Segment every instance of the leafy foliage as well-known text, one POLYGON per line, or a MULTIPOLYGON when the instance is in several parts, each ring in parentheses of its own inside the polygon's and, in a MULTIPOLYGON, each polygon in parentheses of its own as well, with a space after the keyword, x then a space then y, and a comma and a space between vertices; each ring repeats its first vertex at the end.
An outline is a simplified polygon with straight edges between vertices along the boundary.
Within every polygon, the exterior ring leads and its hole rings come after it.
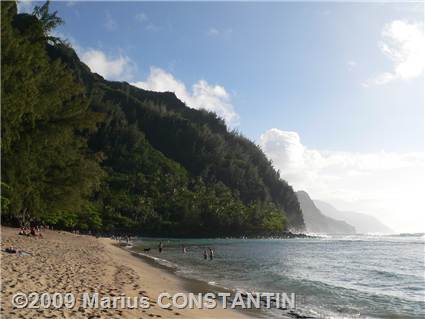
POLYGON ((59 38, 51 36, 50 32, 59 25, 64 23, 63 19, 57 16, 57 11, 50 13, 49 8, 50 1, 48 0, 41 6, 35 6, 33 14, 38 20, 43 30, 46 39, 51 41, 56 44, 56 43, 61 42, 59 38))

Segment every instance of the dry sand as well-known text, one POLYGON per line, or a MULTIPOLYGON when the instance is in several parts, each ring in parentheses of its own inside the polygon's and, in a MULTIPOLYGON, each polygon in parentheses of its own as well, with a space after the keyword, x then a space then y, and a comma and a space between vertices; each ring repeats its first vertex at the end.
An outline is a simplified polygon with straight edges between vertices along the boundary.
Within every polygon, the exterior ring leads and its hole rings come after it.
POLYGON ((215 309, 162 309, 155 303, 160 292, 167 292, 171 294, 178 292, 187 292, 187 283, 175 275, 141 260, 128 252, 114 245, 114 241, 107 239, 97 239, 91 236, 77 235, 65 232, 43 230, 43 238, 36 238, 17 235, 18 229, 2 227, 1 260, 1 318, 151 318, 192 318, 197 319, 208 318, 219 319, 245 318, 249 316, 229 309, 224 309, 220 306, 215 309), (59 309, 14 309, 11 302, 12 296, 18 292, 36 292, 40 293, 49 292, 73 293, 78 301, 82 293, 91 293, 96 291, 102 296, 119 296, 123 294, 128 297, 145 296, 149 298, 151 307, 147 309, 86 309, 76 306, 72 309, 67 309, 63 307, 59 309), (32 253, 32 256, 20 256, 3 252, 5 248, 10 246, 32 253))

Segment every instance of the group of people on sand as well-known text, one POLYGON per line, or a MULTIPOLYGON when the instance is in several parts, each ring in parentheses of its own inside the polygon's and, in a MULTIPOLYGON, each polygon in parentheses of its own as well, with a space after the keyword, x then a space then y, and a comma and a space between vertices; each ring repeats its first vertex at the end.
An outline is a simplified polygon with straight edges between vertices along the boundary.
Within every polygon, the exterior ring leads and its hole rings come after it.
POLYGON ((19 235, 28 236, 38 237, 42 238, 41 227, 37 226, 26 227, 24 226, 20 228, 19 235))
MULTIPOLYGON (((21 227, 19 232, 18 235, 29 236, 33 236, 42 237, 41 230, 37 227, 23 227, 25 226, 21 227)), ((9 246, 4 249, 2 249, 2 251, 10 254, 15 254, 18 256, 32 256, 32 253, 18 249, 13 246, 9 246)))
MULTIPOLYGON (((204 249, 203 254, 203 258, 206 260, 213 260, 214 256, 214 251, 212 248, 208 247, 207 249, 204 249)), ((164 246, 161 240, 158 245, 158 252, 161 253, 163 252, 164 246)), ((182 245, 182 253, 185 254, 189 251, 188 250, 186 246, 182 245)))

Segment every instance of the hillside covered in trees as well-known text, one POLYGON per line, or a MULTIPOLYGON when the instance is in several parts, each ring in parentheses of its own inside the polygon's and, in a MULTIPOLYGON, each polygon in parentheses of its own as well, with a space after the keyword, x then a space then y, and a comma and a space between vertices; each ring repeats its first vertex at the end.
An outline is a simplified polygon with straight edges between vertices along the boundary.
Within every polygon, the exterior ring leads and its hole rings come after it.
POLYGON ((52 29, 62 21, 56 14, 48 12, 48 3, 36 9, 32 15, 17 13, 15 2, 2 2, 1 38, 2 44, 2 223, 15 224, 33 222, 44 223, 67 229, 86 229, 113 232, 127 232, 148 235, 185 236, 231 236, 278 235, 286 229, 304 230, 304 223, 298 200, 292 189, 279 175, 259 147, 238 133, 227 129, 224 121, 209 111, 190 109, 172 93, 161 93, 142 90, 124 82, 110 82, 91 72, 68 44, 50 36, 52 29))

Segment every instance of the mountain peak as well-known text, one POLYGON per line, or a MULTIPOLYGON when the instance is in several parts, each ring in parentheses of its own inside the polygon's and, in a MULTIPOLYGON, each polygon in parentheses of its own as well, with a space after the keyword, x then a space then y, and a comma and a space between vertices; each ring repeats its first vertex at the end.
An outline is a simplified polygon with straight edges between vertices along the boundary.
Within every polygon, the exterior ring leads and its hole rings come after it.
POLYGON ((324 215, 317 207, 307 192, 303 191, 297 191, 296 194, 302 210, 304 219, 306 225, 307 231, 315 233, 322 233, 337 234, 335 233, 351 234, 356 233, 356 229, 351 225, 341 220, 334 219, 324 215))

